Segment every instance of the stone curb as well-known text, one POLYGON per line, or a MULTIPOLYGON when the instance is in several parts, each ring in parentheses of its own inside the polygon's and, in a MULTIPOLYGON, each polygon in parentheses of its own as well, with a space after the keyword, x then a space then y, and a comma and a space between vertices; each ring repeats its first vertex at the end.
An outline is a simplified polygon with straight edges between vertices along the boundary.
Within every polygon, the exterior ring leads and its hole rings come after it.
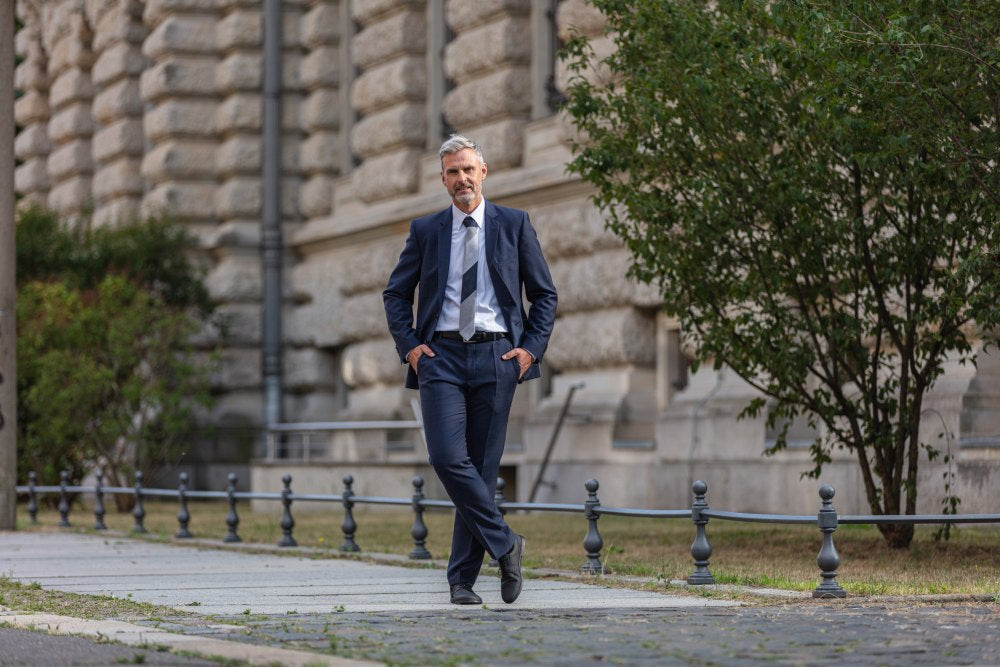
MULTIPOLYGON (((261 665, 268 666, 278 664, 287 667, 375 667, 384 663, 350 659, 302 651, 168 632, 115 620, 95 620, 41 613, 21 613, 0 608, 0 622, 18 628, 44 631, 50 634, 81 636, 138 647, 149 646, 166 646, 172 651, 184 651, 206 657, 242 661, 251 665, 261 665)), ((204 627, 241 630, 238 626, 212 624, 204 627)))

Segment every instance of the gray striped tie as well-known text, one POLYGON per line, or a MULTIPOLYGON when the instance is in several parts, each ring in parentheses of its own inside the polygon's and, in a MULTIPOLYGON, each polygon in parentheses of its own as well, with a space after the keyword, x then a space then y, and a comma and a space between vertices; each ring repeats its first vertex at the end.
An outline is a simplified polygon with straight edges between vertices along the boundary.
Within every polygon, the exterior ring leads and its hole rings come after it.
POLYGON ((477 301, 477 281, 479 246, 479 229, 474 219, 470 215, 464 219, 463 224, 466 228, 466 236, 464 250, 463 272, 461 296, 459 319, 459 332, 463 339, 467 341, 475 334, 475 317, 477 301))

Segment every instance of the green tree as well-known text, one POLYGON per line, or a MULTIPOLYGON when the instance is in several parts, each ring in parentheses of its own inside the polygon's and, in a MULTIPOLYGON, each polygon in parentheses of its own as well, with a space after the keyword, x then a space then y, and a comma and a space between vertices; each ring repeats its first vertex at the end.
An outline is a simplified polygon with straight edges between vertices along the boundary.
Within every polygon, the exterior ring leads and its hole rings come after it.
POLYGON ((42 482, 55 482, 61 469, 69 469, 76 481, 95 463, 104 469, 112 485, 127 485, 136 469, 152 476, 163 465, 176 463, 197 429, 197 412, 210 404, 208 374, 212 365, 192 349, 190 340, 207 322, 211 311, 208 297, 185 253, 189 242, 176 226, 164 221, 149 221, 112 228, 93 230, 61 226, 51 213, 35 209, 23 212, 18 225, 18 366, 20 469, 37 471, 42 482))
MULTIPOLYGON (((999 205, 1000 15, 995 4, 952 0, 814 0, 808 1, 592 0, 605 14, 616 51, 599 60, 584 38, 571 39, 566 54, 572 74, 566 108, 583 136, 571 168, 596 187, 595 202, 609 214, 609 225, 632 252, 634 276, 661 285, 665 308, 679 317, 702 362, 727 365, 768 398, 753 401, 744 412, 753 416, 770 408, 769 424, 781 426, 800 414, 825 432, 810 448, 816 477, 836 447, 855 454, 873 514, 915 513, 920 452, 938 453, 919 439, 923 399, 949 356, 972 360, 974 337, 990 335, 1000 319, 1000 212, 999 205)), ((880 526, 889 546, 907 547, 913 536, 912 526, 880 526)), ((785 447, 783 435, 771 451, 785 447)))

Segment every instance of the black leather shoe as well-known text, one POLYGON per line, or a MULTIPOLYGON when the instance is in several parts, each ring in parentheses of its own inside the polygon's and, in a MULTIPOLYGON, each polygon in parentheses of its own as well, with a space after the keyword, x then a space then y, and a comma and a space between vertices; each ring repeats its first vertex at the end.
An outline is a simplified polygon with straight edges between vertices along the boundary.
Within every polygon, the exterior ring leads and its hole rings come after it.
POLYGON ((482 604, 482 599, 475 593, 469 585, 465 584, 456 584, 450 586, 451 598, 451 604, 465 605, 482 604))
POLYGON ((501 596, 503 601, 508 604, 514 602, 520 594, 522 586, 521 562, 524 550, 525 540, 522 535, 515 535, 515 543, 509 552, 498 559, 501 581, 501 596))

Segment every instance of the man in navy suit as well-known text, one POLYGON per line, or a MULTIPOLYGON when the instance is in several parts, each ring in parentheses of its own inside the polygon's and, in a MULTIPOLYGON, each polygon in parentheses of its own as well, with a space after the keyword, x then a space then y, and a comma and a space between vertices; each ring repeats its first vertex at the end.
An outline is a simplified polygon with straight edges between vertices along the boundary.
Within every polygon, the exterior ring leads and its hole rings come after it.
POLYGON ((557 295, 537 238, 526 212, 493 204, 482 197, 482 186, 488 171, 480 147, 464 136, 452 135, 440 148, 442 182, 453 202, 449 209, 413 220, 404 249, 382 295, 389 327, 402 363, 408 365, 406 387, 419 390, 429 459, 457 510, 448 570, 452 604, 481 604, 482 600, 473 590, 486 552, 499 561, 502 599, 509 604, 519 596, 524 538, 512 532, 497 509, 494 494, 514 390, 520 382, 539 377, 539 363, 545 351, 555 319, 557 295), (531 305, 526 316, 522 302, 522 289, 531 305), (419 300, 414 324, 414 292, 419 286, 419 300))

